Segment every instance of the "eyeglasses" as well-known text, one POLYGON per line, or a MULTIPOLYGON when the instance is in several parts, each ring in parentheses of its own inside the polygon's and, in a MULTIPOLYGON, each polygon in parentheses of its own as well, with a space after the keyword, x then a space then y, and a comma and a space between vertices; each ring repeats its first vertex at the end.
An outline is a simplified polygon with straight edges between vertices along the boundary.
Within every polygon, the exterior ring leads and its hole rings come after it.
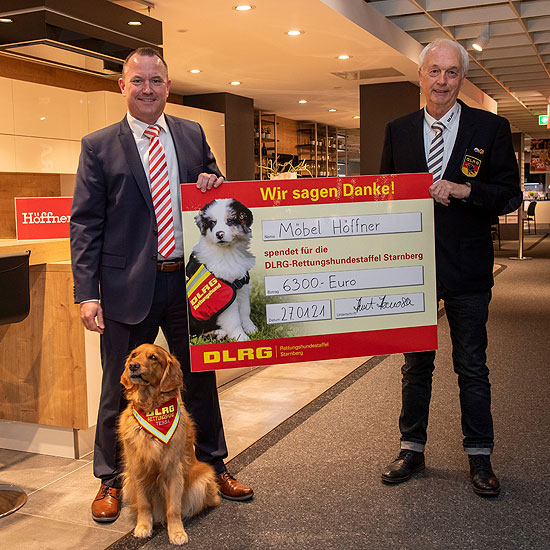
MULTIPOLYGON (((459 78, 462 74, 458 71, 453 69, 449 69, 449 70, 444 71, 444 73, 447 79, 453 80, 459 78)), ((436 78, 439 77, 442 71, 438 68, 433 68, 424 72, 428 75, 428 76, 432 78, 436 78)))

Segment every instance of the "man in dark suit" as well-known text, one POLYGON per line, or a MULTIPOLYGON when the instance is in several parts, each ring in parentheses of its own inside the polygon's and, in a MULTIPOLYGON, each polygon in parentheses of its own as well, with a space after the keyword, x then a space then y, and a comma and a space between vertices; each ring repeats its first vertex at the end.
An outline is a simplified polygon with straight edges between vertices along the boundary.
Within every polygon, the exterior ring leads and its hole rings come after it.
MULTIPOLYGON (((434 179, 429 191, 434 200, 437 295, 444 303, 451 333, 454 369, 458 376, 464 448, 469 457, 470 475, 474 491, 482 495, 498 495, 500 484, 492 469, 490 458, 493 447, 493 431, 489 374, 486 362, 488 308, 493 284, 493 251, 490 220, 504 210, 505 205, 521 196, 518 168, 513 148, 509 123, 503 118, 482 110, 474 109, 457 100, 468 66, 468 54, 457 42, 442 38, 426 46, 420 57, 419 80, 427 104, 424 109, 390 122, 387 126, 381 162, 381 173, 408 173, 431 172, 434 179)), ((405 354, 405 363, 402 368, 402 408, 399 420, 401 435, 401 453, 383 472, 382 480, 387 483, 398 483, 408 480, 412 474, 423 469, 435 351, 405 354)))
POLYGON ((194 182, 203 192, 220 185, 223 179, 199 124, 163 114, 170 87, 166 64, 156 49, 142 48, 127 56, 119 84, 127 103, 128 113, 122 121, 84 137, 77 175, 71 214, 71 251, 76 303, 80 304, 82 321, 87 329, 101 334, 102 386, 94 452, 94 473, 101 481, 101 487, 92 505, 92 516, 98 522, 116 521, 120 511, 121 466, 117 448, 116 424, 119 413, 125 405, 120 382, 126 356, 137 345, 154 341, 161 327, 171 350, 181 362, 186 390, 183 399, 197 426, 196 457, 214 466, 222 496, 235 500, 245 500, 253 497, 252 489, 240 483, 227 473, 224 463, 227 453, 214 372, 190 373, 180 183, 194 182), (152 196, 152 190, 159 189, 157 197, 152 196))

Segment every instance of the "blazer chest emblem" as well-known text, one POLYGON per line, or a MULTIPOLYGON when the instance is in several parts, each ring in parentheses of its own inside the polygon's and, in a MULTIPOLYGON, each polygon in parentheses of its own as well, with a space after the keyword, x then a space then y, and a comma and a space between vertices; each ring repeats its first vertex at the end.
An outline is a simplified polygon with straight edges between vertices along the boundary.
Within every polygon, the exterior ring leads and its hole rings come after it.
POLYGON ((471 178, 475 178, 477 175, 482 161, 484 150, 476 147, 473 151, 467 150, 464 157, 461 170, 464 175, 471 178))

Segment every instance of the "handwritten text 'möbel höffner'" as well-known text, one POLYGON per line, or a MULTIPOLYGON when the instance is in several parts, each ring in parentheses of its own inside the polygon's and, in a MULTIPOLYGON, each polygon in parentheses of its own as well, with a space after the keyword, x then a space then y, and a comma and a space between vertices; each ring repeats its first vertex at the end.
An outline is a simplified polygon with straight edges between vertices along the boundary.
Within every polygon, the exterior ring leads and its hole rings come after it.
POLYGON ((262 220, 263 241, 268 241, 292 239, 305 239, 329 237, 339 237, 375 234, 402 233, 420 232, 422 228, 422 212, 408 212, 406 213, 396 213, 334 217, 310 218, 278 220, 262 220))

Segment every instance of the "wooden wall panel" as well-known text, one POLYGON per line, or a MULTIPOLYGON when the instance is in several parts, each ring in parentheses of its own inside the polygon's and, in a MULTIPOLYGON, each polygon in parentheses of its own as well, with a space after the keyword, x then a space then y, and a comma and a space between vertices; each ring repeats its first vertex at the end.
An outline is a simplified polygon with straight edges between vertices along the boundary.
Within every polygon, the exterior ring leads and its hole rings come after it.
POLYGON ((79 306, 72 303, 72 275, 68 264, 32 266, 30 270, 31 300, 31 310, 29 316, 22 322, 10 325, 0 326, 0 376, 2 380, 0 387, 0 418, 5 419, 67 428, 84 429, 88 428, 84 339, 84 330, 79 317, 79 306))
MULTIPOLYGON (((120 93, 120 89, 118 85, 118 77, 104 77, 91 75, 77 71, 59 68, 36 62, 28 61, 6 54, 0 53, 0 73, 3 77, 75 90, 88 92, 93 91, 110 91, 120 93)), ((168 98, 169 102, 182 104, 184 98, 180 95, 171 93, 168 98)))
POLYGON ((40 63, 28 61, 4 54, 0 54, 0 73, 3 77, 44 84, 57 87, 83 91, 96 91, 100 90, 119 91, 117 79, 111 79, 87 74, 55 67, 40 63))
POLYGON ((278 153, 296 155, 297 153, 297 121, 277 116, 277 121, 278 123, 277 132, 278 143, 277 148, 278 153))
POLYGON ((5 172, 0 174, 0 239, 16 239, 14 197, 56 196, 60 196, 60 174, 23 173, 15 173, 5 172))

